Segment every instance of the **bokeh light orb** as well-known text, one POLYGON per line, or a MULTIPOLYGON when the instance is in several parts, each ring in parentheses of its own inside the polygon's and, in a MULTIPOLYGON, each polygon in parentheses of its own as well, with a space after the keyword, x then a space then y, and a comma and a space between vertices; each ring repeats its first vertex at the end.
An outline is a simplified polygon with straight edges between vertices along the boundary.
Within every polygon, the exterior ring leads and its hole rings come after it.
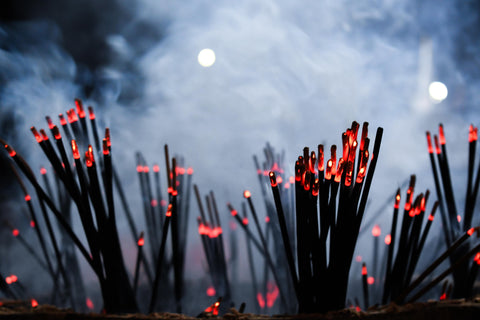
POLYGON ((446 99, 448 95, 448 90, 445 84, 441 82, 435 81, 437 82, 432 82, 429 86, 429 93, 430 97, 435 103, 439 103, 446 99))
POLYGON ((214 64, 216 59, 215 52, 211 49, 210 49, 207 48, 200 51, 197 58, 200 65, 204 67, 210 67, 214 64))

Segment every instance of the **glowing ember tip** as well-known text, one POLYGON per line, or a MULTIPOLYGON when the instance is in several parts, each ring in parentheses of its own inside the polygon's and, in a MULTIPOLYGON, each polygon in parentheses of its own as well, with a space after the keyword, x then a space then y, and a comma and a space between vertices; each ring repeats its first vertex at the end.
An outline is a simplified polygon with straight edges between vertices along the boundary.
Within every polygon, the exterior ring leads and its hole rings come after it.
POLYGON ((214 287, 212 286, 211 286, 207 288, 206 292, 207 296, 211 297, 216 295, 216 291, 214 287))
POLYGON ((15 151, 11 146, 7 145, 5 145, 5 148, 11 157, 15 157, 16 156, 16 152, 15 151))
POLYGON ((28 194, 26 195, 25 196, 25 201, 30 201, 31 200, 31 196, 28 194))
POLYGON ((381 235, 381 230, 379 226, 377 225, 375 225, 372 230, 372 235, 375 237, 377 237, 381 235))
POLYGON ((160 170, 158 165, 156 164, 154 164, 153 169, 154 172, 159 172, 160 170))
POLYGON ((386 245, 390 245, 391 243, 391 235, 389 234, 387 235, 386 235, 384 240, 386 245))
POLYGON ((473 126, 474 125, 470 125, 469 130, 469 143, 474 142, 478 140, 478 128, 473 126))
POLYGON ((17 237, 20 233, 18 229, 13 229, 12 232, 13 236, 17 237))
POLYGON ((38 302, 34 299, 32 297, 31 302, 31 304, 32 308, 36 308, 38 306, 38 302))
POLYGON ((31 132, 33 133, 35 138, 38 143, 42 142, 43 140, 42 136, 39 133, 36 129, 36 128, 32 126, 31 128, 31 132))
POLYGON ((367 268, 365 263, 363 263, 362 266, 362 275, 364 275, 364 276, 368 274, 367 272, 367 268))
POLYGON ((244 193, 244 197, 247 199, 251 197, 251 192, 249 190, 245 190, 244 193))
POLYGON ((367 282, 369 285, 373 285, 375 282, 375 278, 372 276, 371 276, 367 278, 367 282))
POLYGON ((166 212, 166 217, 171 217, 172 213, 172 204, 169 204, 166 212))
POLYGON ((276 177, 274 172, 272 171, 270 171, 269 174, 269 176, 271 184, 272 187, 276 187, 277 185, 276 177))
POLYGON ((474 233, 475 229, 476 228, 470 228, 467 232, 468 235, 470 236, 474 233))
POLYGON ((192 167, 188 167, 187 172, 188 175, 192 175, 194 172, 194 171, 192 167))
POLYGON ((441 145, 445 145, 446 142, 444 132, 443 126, 441 123, 439 126, 439 140, 441 145))
POLYGON ((80 159, 80 155, 77 144, 75 140, 71 140, 71 143, 73 155, 74 159, 80 159))
POLYGON ((144 238, 143 236, 139 238, 137 242, 137 245, 140 247, 144 246, 144 238))
POLYGON ((47 170, 43 167, 41 167, 40 172, 43 176, 44 175, 47 173, 47 170))
POLYGON ((109 155, 110 152, 109 151, 108 143, 106 139, 103 139, 102 142, 103 150, 103 154, 105 155, 109 155))
POLYGON ((91 299, 87 297, 86 300, 86 305, 88 309, 92 310, 94 309, 94 305, 91 299))
POLYGON ((95 115, 94 112, 93 107, 90 106, 88 107, 89 115, 90 120, 94 120, 95 119, 95 115))

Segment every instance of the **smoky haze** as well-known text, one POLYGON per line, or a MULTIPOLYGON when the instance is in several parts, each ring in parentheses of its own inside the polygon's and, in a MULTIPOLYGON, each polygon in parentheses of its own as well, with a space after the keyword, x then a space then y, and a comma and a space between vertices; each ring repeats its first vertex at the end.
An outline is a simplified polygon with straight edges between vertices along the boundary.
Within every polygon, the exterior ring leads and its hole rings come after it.
MULTIPOLYGON (((204 194, 213 189, 227 224, 225 204, 228 200, 240 208, 243 189, 250 189, 261 204, 252 155, 263 157, 263 149, 267 141, 279 151, 286 150, 286 171, 293 174, 293 162, 305 145, 315 149, 319 143, 340 145, 342 132, 354 121, 368 121, 372 140, 377 127, 384 127, 384 137, 365 220, 369 219, 411 174, 417 174, 418 192, 433 188, 425 138, 425 130, 437 131, 438 122, 444 123, 454 179, 459 191, 458 207, 462 208, 466 176, 468 124, 478 124, 478 32, 478 0, 469 4, 431 1, 246 1, 235 3, 228 1, 108 1, 70 1, 47 1, 43 7, 26 1, 25 10, 11 0, 3 11, 0 27, 0 134, 38 167, 46 162, 29 131, 30 126, 46 127, 44 115, 53 116, 73 107, 73 98, 78 97, 95 107, 102 125, 111 127, 115 163, 121 173, 132 208, 141 208, 134 154, 140 150, 149 163, 158 162, 164 166, 163 146, 168 142, 172 153, 183 155, 187 165, 195 168, 194 180, 204 194), (450 90, 445 102, 434 104, 428 97, 428 82, 443 81, 450 90), (216 53, 216 63, 207 69, 199 65, 196 56, 205 47, 216 53)), ((193 218, 190 237, 193 263, 187 265, 186 276, 192 278, 204 276, 197 238, 193 218)), ((15 207, 9 200, 16 195, 4 191, 2 198, 2 219, 14 215, 15 207)), ((377 219, 382 228, 389 229, 391 205, 377 219)), ((369 234, 360 238, 358 250, 367 260, 371 252, 360 252, 370 242, 369 234)), ((15 185, 7 173, 2 173, 2 186, 6 190, 15 185)), ((191 202, 192 217, 197 215, 197 205, 191 202)), ((9 241, 2 250, 7 253, 14 244, 9 241)), ((126 221, 119 221, 120 228, 127 230, 126 221)), ((144 215, 138 212, 140 229, 144 215)), ((2 168, 8 162, 2 157, 2 168)), ((135 257, 131 251, 126 258, 135 257)))

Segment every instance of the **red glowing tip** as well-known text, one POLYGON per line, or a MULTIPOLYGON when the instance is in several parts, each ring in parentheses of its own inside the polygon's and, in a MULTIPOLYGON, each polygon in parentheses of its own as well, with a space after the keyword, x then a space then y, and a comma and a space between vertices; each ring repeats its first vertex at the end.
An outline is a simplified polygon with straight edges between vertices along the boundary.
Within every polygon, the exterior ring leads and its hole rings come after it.
POLYGON ((248 225, 248 221, 249 222, 247 217, 244 217, 242 220, 243 225, 248 225))
POLYGON ((108 143, 106 139, 104 139, 102 140, 102 144, 103 154, 105 155, 109 155, 110 153, 108 143))
POLYGON ((5 148, 11 157, 15 157, 16 155, 16 153, 14 149, 10 146, 6 144, 5 147, 5 148))
POLYGON ((32 297, 31 302, 31 304, 32 308, 36 308, 38 306, 38 302, 34 299, 32 297))
POLYGON ((440 300, 446 300, 447 296, 446 298, 446 292, 445 292, 440 296, 440 300))
POLYGON ((94 309, 94 305, 91 299, 87 297, 86 300, 86 305, 89 310, 93 310, 94 309))
POLYGON ((89 115, 90 120, 94 120, 95 119, 95 115, 94 112, 93 107, 90 106, 88 107, 89 115))
POLYGON ((237 215, 238 214, 237 210, 233 209, 230 211, 230 212, 233 217, 237 215))
POLYGON ((160 205, 163 207, 165 207, 167 205, 167 201, 163 199, 160 201, 160 205))
POLYGON ((441 154, 441 149, 440 149, 438 137, 435 134, 434 136, 435 150, 437 154, 441 154))
POLYGON ((153 167, 153 171, 157 173, 160 171, 159 165, 158 164, 154 164, 153 167))
POLYGON ((194 172, 194 171, 192 167, 188 167, 187 172, 188 175, 192 175, 194 172))
POLYGON ((211 297, 216 295, 216 291, 214 287, 212 286, 211 286, 207 288, 206 292, 207 296, 211 297))
POLYGON ((64 116, 62 115, 64 114, 59 114, 60 123, 62 126, 66 126, 67 124, 67 122, 64 116))
POLYGON ((71 143, 73 155, 74 159, 80 159, 80 153, 78 149, 78 146, 75 140, 71 140, 71 143))
POLYGON ((152 199, 151 201, 151 205, 152 207, 156 207, 158 205, 158 201, 156 199, 152 199))
POLYGON ((391 243, 391 236, 392 235, 388 234, 386 235, 384 240, 386 245, 390 245, 391 243))
POLYGON ((268 216, 266 216, 265 221, 267 223, 271 222, 270 221, 270 217, 268 216))
POLYGON ((265 304, 266 304, 262 294, 260 292, 258 293, 257 294, 257 301, 261 309, 265 308, 265 304))
POLYGON ((10 274, 10 277, 13 283, 18 281, 18 277, 17 276, 12 274, 11 276, 10 274))
POLYGON ((362 266, 362 275, 364 276, 368 274, 367 272, 367 268, 365 264, 365 262, 362 266))
POLYGON ((75 99, 75 103, 77 111, 78 114, 80 118, 85 118, 86 115, 83 106, 82 101, 79 99, 75 99))
POLYGON ((272 187, 276 187, 277 185, 276 177, 274 172, 272 171, 270 171, 269 174, 270 182, 272 187))
POLYGON ((43 138, 42 137, 36 129, 36 128, 32 126, 31 128, 31 132, 32 132, 37 142, 39 143, 43 141, 43 138))
POLYGON ((13 229, 12 232, 13 236, 17 237, 20 233, 18 229, 13 229))
POLYGON ((169 204, 166 212, 166 217, 171 217, 172 213, 172 204, 169 204))
POLYGON ((67 111, 68 122, 71 123, 78 121, 78 118, 76 113, 74 109, 69 109, 71 110, 67 111))
POLYGON ((53 135, 54 133, 54 138, 57 140, 61 139, 61 135, 59 130, 57 126, 55 125, 51 128, 53 135))
POLYGON ((8 276, 5 278, 5 282, 10 285, 12 282, 13 284, 13 282, 10 276, 8 276))
POLYGON ((470 236, 474 233, 475 229, 476 228, 470 228, 467 232, 468 235, 470 236))
POLYGON ((432 142, 431 135, 429 131, 426 132, 426 133, 428 148, 428 152, 431 154, 433 154, 433 147, 432 142))
POLYGON ((145 240, 144 242, 144 238, 143 236, 139 238, 137 242, 137 245, 140 247, 144 246, 145 240))
POLYGON ((110 129, 107 127, 105 130, 105 138, 107 142, 107 146, 110 147, 111 147, 111 140, 110 129))
POLYGON ((375 237, 377 237, 381 235, 381 229, 378 225, 374 225, 373 229, 372 230, 372 235, 375 237))
POLYGON ((46 133, 44 129, 41 129, 40 132, 41 136, 42 134, 42 138, 43 140, 47 140, 49 139, 47 134, 46 133))
POLYGON ((136 172, 142 173, 143 171, 143 166, 141 165, 137 165, 136 170, 138 171, 136 172))
POLYGON ((91 145, 88 146, 88 151, 85 152, 85 156, 86 166, 88 167, 92 167, 95 160, 94 159, 93 149, 91 145))
POLYGON ((395 203, 394 208, 397 209, 399 208, 401 198, 400 193, 400 189, 398 189, 395 199, 395 203))
POLYGON ((44 175, 48 172, 47 171, 45 167, 41 167, 40 169, 40 173, 43 175, 44 175))
POLYGON ((457 221, 460 223, 462 219, 463 218, 459 215, 457 215, 457 221))
POLYGON ((30 222, 30 226, 31 228, 35 228, 35 223, 32 219, 30 222))
POLYGON ((49 127, 49 129, 52 129, 54 125, 53 122, 49 116, 46 116, 47 123, 49 127))
POLYGON ((243 196, 247 199, 251 197, 251 192, 249 190, 245 190, 243 195, 245 195, 243 196))
POLYGON ((434 217, 431 213, 428 218, 429 221, 433 221, 434 219, 434 217))
POLYGON ((441 145, 445 145, 446 142, 445 139, 444 131, 443 126, 441 123, 439 126, 439 140, 441 145))
POLYGON ((478 140, 478 128, 473 126, 474 125, 470 125, 469 130, 469 143, 474 142, 478 140))
POLYGON ((31 196, 28 194, 26 195, 25 196, 25 201, 30 201, 31 200, 31 196))
POLYGON ((375 278, 372 276, 371 276, 367 278, 367 282, 369 285, 373 285, 375 282, 375 278))
POLYGON ((475 255, 473 260, 478 264, 480 265, 480 252, 477 252, 476 255, 475 255))

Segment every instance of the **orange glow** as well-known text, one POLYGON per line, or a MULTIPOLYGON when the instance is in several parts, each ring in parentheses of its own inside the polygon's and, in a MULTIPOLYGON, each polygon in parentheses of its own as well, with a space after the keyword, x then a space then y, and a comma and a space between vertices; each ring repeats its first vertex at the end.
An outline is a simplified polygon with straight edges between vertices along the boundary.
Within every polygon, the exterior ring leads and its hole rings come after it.
POLYGON ((18 229, 13 229, 12 232, 13 236, 17 237, 19 234, 20 234, 18 229))
POLYGON ((138 173, 142 173, 143 171, 143 166, 141 165, 137 165, 136 169, 138 173))
POLYGON ((265 308, 265 301, 262 294, 260 293, 261 292, 257 293, 257 301, 261 309, 265 308))
POLYGON ((144 238, 143 236, 139 238, 137 242, 137 245, 140 247, 144 246, 145 240, 144 242, 144 238))
POLYGON ((13 282, 10 276, 8 276, 5 278, 5 282, 10 285, 10 284, 14 283, 13 282))
POLYGON ((277 182, 278 184, 282 184, 283 180, 281 176, 278 176, 277 178, 277 182))
POLYGON ((43 140, 48 140, 48 136, 43 128, 42 130, 41 128, 40 133, 42 136, 43 140))
POLYGON ((429 131, 427 131, 426 136, 427 136, 428 152, 431 154, 433 154, 433 148, 432 144, 431 135, 429 131))
MULTIPOLYGON (((426 203, 425 197, 422 197, 420 204, 420 211, 425 211, 425 207, 426 203)), ((417 213, 420 214, 420 213, 421 212, 417 213)))
POLYGON ((363 264, 362 269, 362 275, 367 275, 368 273, 367 272, 367 268, 365 264, 363 264))
POLYGON ((416 211, 413 207, 409 212, 409 216, 413 218, 416 214, 415 210, 416 211))
MULTIPOLYGON (((172 196, 177 196, 178 195, 178 191, 176 189, 172 191, 172 196)), ((177 184, 178 186, 178 183, 177 184)))
POLYGON ((312 151, 309 159, 309 170, 313 173, 315 172, 316 156, 314 151, 312 151))
POLYGON ((7 145, 5 145, 5 147, 7 151, 11 157, 15 157, 16 156, 16 152, 15 151, 11 146, 7 145))
POLYGON ((31 132, 33 133, 35 138, 38 143, 42 142, 43 140, 43 139, 39 133, 36 129, 36 128, 32 126, 31 128, 31 132))
POLYGON ((143 166, 143 171, 144 173, 148 173, 149 171, 149 167, 147 166, 143 166))
POLYGON ((25 201, 30 201, 31 200, 31 196, 28 194, 26 195, 25 196, 25 201))
POLYGON ((216 228, 210 229, 209 237, 212 238, 216 238, 223 233, 223 231, 221 227, 214 227, 216 228))
POLYGON ((267 285, 267 289, 266 298, 267 306, 268 308, 272 308, 279 295, 279 290, 277 286, 271 282, 270 281, 267 285))
POLYGON ((394 208, 397 209, 399 208, 399 206, 401 198, 400 193, 400 188, 397 192, 395 199, 395 203, 394 208))
MULTIPOLYGON (((335 182, 339 183, 341 180, 341 179, 345 165, 345 160, 342 158, 340 158, 338 163, 338 167, 335 176, 335 182)), ((333 176, 333 173, 332 174, 333 176)))
POLYGON ((290 187, 290 182, 289 184, 288 182, 284 184, 284 188, 287 189, 291 188, 290 187))
POLYGON ((268 223, 270 222, 270 217, 268 216, 265 217, 265 222, 268 223))
POLYGON ((36 308, 38 306, 38 302, 34 299, 32 297, 31 302, 31 304, 32 308, 36 308))
POLYGON ((474 233, 475 229, 476 228, 470 228, 467 232, 468 235, 470 236, 474 233))
POLYGON ((158 172, 160 171, 158 164, 154 164, 153 167, 153 171, 157 173, 158 172))
POLYGON ((32 219, 30 222, 30 226, 31 228, 35 228, 35 223, 32 219))
POLYGON ((475 256, 474 257, 474 261, 478 264, 480 265, 480 252, 477 252, 475 256))
POLYGON ((174 193, 173 192, 173 187, 168 187, 167 189, 167 193, 170 194, 174 193))
POLYGON ((210 236, 211 232, 211 228, 206 225, 202 223, 201 222, 198 228, 198 231, 200 235, 203 235, 210 236))
POLYGON ((43 175, 45 175, 47 172, 46 168, 42 166, 40 169, 40 173, 43 175))
POLYGON ((152 207, 156 207, 158 205, 158 201, 156 199, 152 199, 151 201, 151 205, 152 207))
POLYGON ((332 172, 333 162, 330 158, 327 163, 327 167, 325 175, 325 179, 330 180, 331 178, 332 172))
POLYGON ((277 185, 276 177, 274 172, 272 171, 270 171, 269 174, 270 182, 272 187, 276 187, 277 185))
POLYGON ((75 103, 77 111, 78 114, 80 118, 85 118, 86 115, 83 106, 82 101, 79 99, 75 99, 75 103))
POLYGON ((441 145, 445 145, 446 142, 445 139, 444 131, 443 126, 441 123, 439 126, 439 140, 441 145))
POLYGON ((362 183, 364 176, 365 178, 366 172, 366 163, 364 163, 360 168, 358 173, 357 174, 356 183, 362 183))
POLYGON ((319 146, 318 144, 318 171, 323 171, 324 169, 324 146, 320 144, 319 146))
POLYGON ((166 217, 171 217, 172 213, 172 204, 169 204, 166 212, 166 217))
POLYGON ((214 287, 212 286, 211 286, 207 288, 206 292, 207 296, 212 297, 216 295, 216 291, 214 287))
POLYGON ((356 306, 355 309, 357 312, 360 312, 361 310, 360 306, 356 306))
POLYGON ((431 213, 428 218, 429 221, 433 221, 434 219, 434 217, 431 213))
POLYGON ((69 109, 71 110, 67 111, 68 122, 71 123, 78 121, 78 118, 76 113, 74 109, 69 109))
POLYGON ((73 155, 74 159, 80 159, 80 155, 77 144, 75 140, 72 140, 71 143, 73 155))
POLYGON ((478 137, 478 128, 473 126, 474 125, 470 125, 469 130, 469 142, 473 142, 477 141, 478 137))
POLYGON ((110 129, 107 127, 105 130, 105 138, 107 141, 108 148, 109 147, 111 147, 111 140, 110 129))
POLYGON ((49 116, 46 116, 47 124, 48 122, 49 129, 52 129, 54 125, 53 122, 49 116))
POLYGON ((274 164, 272 166, 271 171, 274 171, 279 172, 281 170, 279 166, 275 161, 274 164))
POLYGON ((289 182, 290 184, 294 184, 295 183, 295 179, 294 176, 290 176, 289 178, 289 182))
POLYGON ((55 124, 51 129, 54 135, 54 138, 57 140, 61 139, 61 135, 59 130, 57 126, 55 124))
POLYGON ((444 292, 440 297, 439 299, 442 300, 446 300, 447 296, 446 298, 446 292, 444 292))
POLYGON ((67 124, 67 122, 64 116, 62 116, 64 115, 60 113, 59 115, 60 123, 62 126, 68 125, 67 124))
POLYGON ((243 195, 245 195, 243 196, 247 199, 251 197, 251 192, 249 190, 245 190, 243 195))
POLYGON ((160 201, 160 205, 163 207, 165 207, 167 205, 167 201, 163 199, 160 201))
POLYGON ((389 234, 388 233, 385 237, 384 241, 386 245, 390 245, 391 243, 391 235, 389 234))
POLYGON ((459 215, 457 215, 457 221, 460 223, 462 219, 463 218, 459 215))
POLYGON ((247 217, 245 217, 242 219, 242 223, 245 225, 248 225, 248 221, 249 222, 247 217))
POLYGON ((332 159, 331 174, 333 176, 335 176, 336 172, 337 165, 336 146, 337 145, 332 145, 331 148, 331 161, 332 159))
POLYGON ((188 167, 187 172, 188 175, 192 175, 194 172, 194 171, 192 167, 188 167))
POLYGON ((238 214, 237 210, 233 209, 230 211, 230 212, 233 217, 237 215, 238 214))
POLYGON ((10 277, 13 283, 18 281, 18 277, 17 276, 12 274, 11 276, 10 274, 10 277))
POLYGON ((95 119, 95 115, 94 112, 93 107, 90 106, 88 107, 89 115, 90 120, 94 120, 95 119))
POLYGON ((375 225, 374 226, 372 230, 372 235, 375 237, 379 237, 381 234, 381 229, 377 224, 375 225))
POLYGON ((367 282, 369 285, 373 285, 375 282, 375 278, 372 276, 371 276, 367 278, 367 282))
POLYGON ((86 300, 86 305, 89 310, 93 310, 94 309, 94 305, 91 299, 87 297, 86 300))
POLYGON ((94 161, 93 149, 91 145, 88 146, 88 151, 85 152, 85 159, 87 167, 92 167, 95 160, 94 161))
POLYGON ((103 154, 105 155, 109 155, 110 151, 109 150, 108 144, 106 139, 104 139, 102 140, 102 144, 103 154))

